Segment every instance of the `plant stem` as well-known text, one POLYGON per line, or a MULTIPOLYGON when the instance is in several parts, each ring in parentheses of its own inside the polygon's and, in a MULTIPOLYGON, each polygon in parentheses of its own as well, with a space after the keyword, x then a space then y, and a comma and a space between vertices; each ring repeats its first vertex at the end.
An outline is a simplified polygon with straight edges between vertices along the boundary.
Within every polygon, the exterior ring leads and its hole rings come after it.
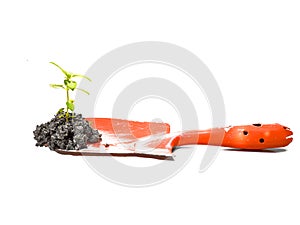
MULTIPOLYGON (((68 106, 66 108, 66 122, 68 122, 69 117, 68 106)), ((68 103, 69 101, 69 89, 70 88, 66 87, 67 101, 68 103)))

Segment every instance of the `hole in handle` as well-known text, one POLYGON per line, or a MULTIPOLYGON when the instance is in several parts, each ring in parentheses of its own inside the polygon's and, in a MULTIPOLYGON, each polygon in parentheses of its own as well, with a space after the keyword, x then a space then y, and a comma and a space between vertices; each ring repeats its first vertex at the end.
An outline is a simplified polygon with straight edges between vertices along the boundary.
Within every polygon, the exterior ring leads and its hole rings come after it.
POLYGON ((253 126, 260 127, 263 125, 259 123, 254 123, 256 124, 252 124, 253 126))

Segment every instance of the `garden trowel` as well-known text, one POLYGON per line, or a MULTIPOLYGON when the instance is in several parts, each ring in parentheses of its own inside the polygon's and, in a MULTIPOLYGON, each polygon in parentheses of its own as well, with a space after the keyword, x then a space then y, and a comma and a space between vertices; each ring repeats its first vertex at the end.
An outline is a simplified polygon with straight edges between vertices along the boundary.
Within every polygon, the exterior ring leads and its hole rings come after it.
POLYGON ((120 119, 102 118, 87 118, 94 128, 99 130, 99 133, 102 134, 101 139, 98 143, 89 144, 88 148, 79 150, 69 150, 57 149, 56 151, 61 154, 97 156, 105 155, 110 156, 135 156, 157 158, 163 159, 168 157, 172 157, 172 153, 175 147, 187 145, 209 145, 220 146, 229 148, 233 148, 237 150, 260 151, 264 151, 267 149, 275 149, 289 145, 293 140, 292 136, 293 132, 288 127, 277 124, 256 124, 237 126, 232 126, 221 128, 215 128, 204 130, 195 130, 170 133, 170 125, 166 123, 156 122, 140 122, 120 119))

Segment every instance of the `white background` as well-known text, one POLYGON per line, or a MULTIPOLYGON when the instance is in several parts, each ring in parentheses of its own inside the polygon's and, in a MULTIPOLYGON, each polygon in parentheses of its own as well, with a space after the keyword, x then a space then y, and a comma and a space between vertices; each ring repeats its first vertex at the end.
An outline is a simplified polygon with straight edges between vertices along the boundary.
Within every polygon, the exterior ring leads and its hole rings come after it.
POLYGON ((133 224, 272 224, 299 224, 300 185, 299 180, 300 163, 299 142, 299 83, 296 78, 300 73, 300 60, 299 1, 269 1, 265 0, 241 1, 155 1, 8 1, 0 3, 1 39, 0 48, 1 70, 1 146, 0 167, 1 171, 0 200, 0 224, 133 224), (128 188, 108 182, 93 172, 80 157, 62 156, 48 150, 35 148, 32 133, 35 125, 48 120, 61 104, 61 92, 48 88, 48 83, 55 82, 62 77, 48 62, 52 60, 75 72, 85 73, 91 64, 104 54, 117 47, 137 41, 164 41, 179 45, 198 55, 211 70, 219 84, 225 100, 228 126, 256 122, 270 123, 277 122, 292 127, 295 139, 286 152, 272 154, 222 151, 213 165, 204 173, 198 173, 201 154, 205 149, 201 147, 187 166, 176 176, 162 184, 146 188, 128 188))

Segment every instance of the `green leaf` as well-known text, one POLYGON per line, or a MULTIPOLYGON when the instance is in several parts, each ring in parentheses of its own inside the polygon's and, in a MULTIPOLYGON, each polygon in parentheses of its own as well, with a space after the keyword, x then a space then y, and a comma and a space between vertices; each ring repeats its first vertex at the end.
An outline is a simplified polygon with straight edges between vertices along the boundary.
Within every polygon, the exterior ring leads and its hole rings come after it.
POLYGON ((64 108, 60 108, 57 112, 56 114, 62 114, 62 115, 59 116, 63 116, 63 114, 62 113, 64 112, 64 108))
POLYGON ((60 108, 57 113, 62 113, 64 110, 64 108, 60 108))
POLYGON ((77 86, 77 82, 69 80, 64 80, 64 83, 70 90, 74 91, 75 90, 77 86))
POLYGON ((71 73, 68 72, 61 67, 57 64, 54 62, 49 62, 59 68, 65 75, 69 80, 71 77, 71 73))
POLYGON ((74 81, 70 81, 70 84, 69 82, 68 86, 72 91, 76 89, 77 85, 78 84, 74 81))
POLYGON ((68 72, 64 70, 64 69, 54 62, 48 62, 51 64, 55 65, 57 67, 66 75, 68 74, 68 72))
POLYGON ((75 89, 83 92, 88 95, 91 94, 89 92, 83 89, 77 88, 75 89))
POLYGON ((50 84, 50 87, 55 88, 60 88, 64 89, 66 88, 62 85, 58 84, 50 84))
POLYGON ((74 111, 75 106, 74 105, 74 100, 70 100, 66 102, 67 108, 67 109, 71 109, 69 110, 74 111))
POLYGON ((77 77, 84 78, 90 81, 92 81, 91 78, 90 78, 87 76, 79 74, 72 74, 72 77, 76 78, 77 77))

